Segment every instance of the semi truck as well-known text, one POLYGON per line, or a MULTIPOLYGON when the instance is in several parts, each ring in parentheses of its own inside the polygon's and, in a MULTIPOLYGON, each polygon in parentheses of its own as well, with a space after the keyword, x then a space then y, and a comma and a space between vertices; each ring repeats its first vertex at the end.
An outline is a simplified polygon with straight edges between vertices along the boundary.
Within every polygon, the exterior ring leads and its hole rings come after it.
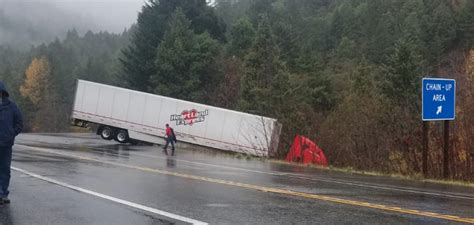
POLYGON ((73 125, 81 127, 91 127, 91 123, 97 126, 96 134, 107 140, 114 140, 120 143, 135 143, 139 141, 162 145, 165 141, 165 125, 169 124, 174 130, 179 142, 208 147, 225 151, 235 152, 264 157, 272 155, 278 147, 281 128, 281 124, 275 119, 188 101, 97 83, 78 79, 76 89, 71 121, 73 125))

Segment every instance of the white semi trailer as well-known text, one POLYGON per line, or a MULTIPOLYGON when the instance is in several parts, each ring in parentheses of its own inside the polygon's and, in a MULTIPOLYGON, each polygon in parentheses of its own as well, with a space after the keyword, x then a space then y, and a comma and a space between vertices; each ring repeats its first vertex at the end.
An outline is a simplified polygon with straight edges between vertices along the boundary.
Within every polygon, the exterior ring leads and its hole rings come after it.
POLYGON ((275 152, 278 146, 281 125, 274 119, 181 100, 142 92, 91 82, 78 79, 72 115, 73 125, 84 127, 91 123, 98 125, 97 134, 108 140, 114 139, 121 143, 133 142, 136 140, 159 144, 164 144, 165 125, 169 124, 175 131, 178 141, 228 151, 244 153, 259 156, 267 156, 275 152))

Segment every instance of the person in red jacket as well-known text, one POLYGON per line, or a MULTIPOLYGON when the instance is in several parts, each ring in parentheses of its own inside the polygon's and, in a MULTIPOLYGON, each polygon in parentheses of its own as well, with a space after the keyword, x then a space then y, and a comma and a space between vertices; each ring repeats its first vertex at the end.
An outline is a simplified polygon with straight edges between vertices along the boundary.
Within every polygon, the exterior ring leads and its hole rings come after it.
POLYGON ((172 154, 170 155, 174 156, 175 152, 175 148, 174 143, 176 142, 176 138, 173 129, 168 125, 170 124, 166 124, 165 137, 166 143, 163 150, 167 156, 168 154, 167 149, 169 144, 171 143, 172 149, 172 154))

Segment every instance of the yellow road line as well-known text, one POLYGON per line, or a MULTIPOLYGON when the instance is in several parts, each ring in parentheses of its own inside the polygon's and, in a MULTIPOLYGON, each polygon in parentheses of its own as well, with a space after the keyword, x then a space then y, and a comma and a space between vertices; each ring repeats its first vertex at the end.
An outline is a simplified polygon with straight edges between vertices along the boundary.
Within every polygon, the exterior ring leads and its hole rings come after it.
POLYGON ((400 213, 427 217, 459 222, 474 224, 474 218, 464 218, 457 216, 424 211, 421 211, 409 209, 404 209, 400 207, 389 206, 380 204, 375 204, 367 202, 358 201, 332 197, 328 196, 307 193, 275 188, 261 186, 225 180, 181 173, 158 169, 112 162, 78 155, 61 153, 42 148, 31 147, 27 146, 21 146, 23 147, 37 151, 53 154, 89 161, 91 161, 115 166, 132 169, 154 173, 179 177, 218 184, 249 189, 254 190, 272 193, 318 200, 348 205, 356 206, 400 213))

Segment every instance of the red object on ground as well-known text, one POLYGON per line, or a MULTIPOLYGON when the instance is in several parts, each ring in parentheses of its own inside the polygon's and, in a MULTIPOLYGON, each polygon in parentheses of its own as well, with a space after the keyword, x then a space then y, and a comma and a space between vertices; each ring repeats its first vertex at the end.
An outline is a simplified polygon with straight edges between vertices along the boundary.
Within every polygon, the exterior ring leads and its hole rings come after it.
POLYGON ((297 135, 295 138, 291 148, 287 155, 286 160, 290 162, 301 162, 304 164, 314 164, 326 167, 328 165, 327 160, 322 149, 309 139, 303 136, 297 135))

